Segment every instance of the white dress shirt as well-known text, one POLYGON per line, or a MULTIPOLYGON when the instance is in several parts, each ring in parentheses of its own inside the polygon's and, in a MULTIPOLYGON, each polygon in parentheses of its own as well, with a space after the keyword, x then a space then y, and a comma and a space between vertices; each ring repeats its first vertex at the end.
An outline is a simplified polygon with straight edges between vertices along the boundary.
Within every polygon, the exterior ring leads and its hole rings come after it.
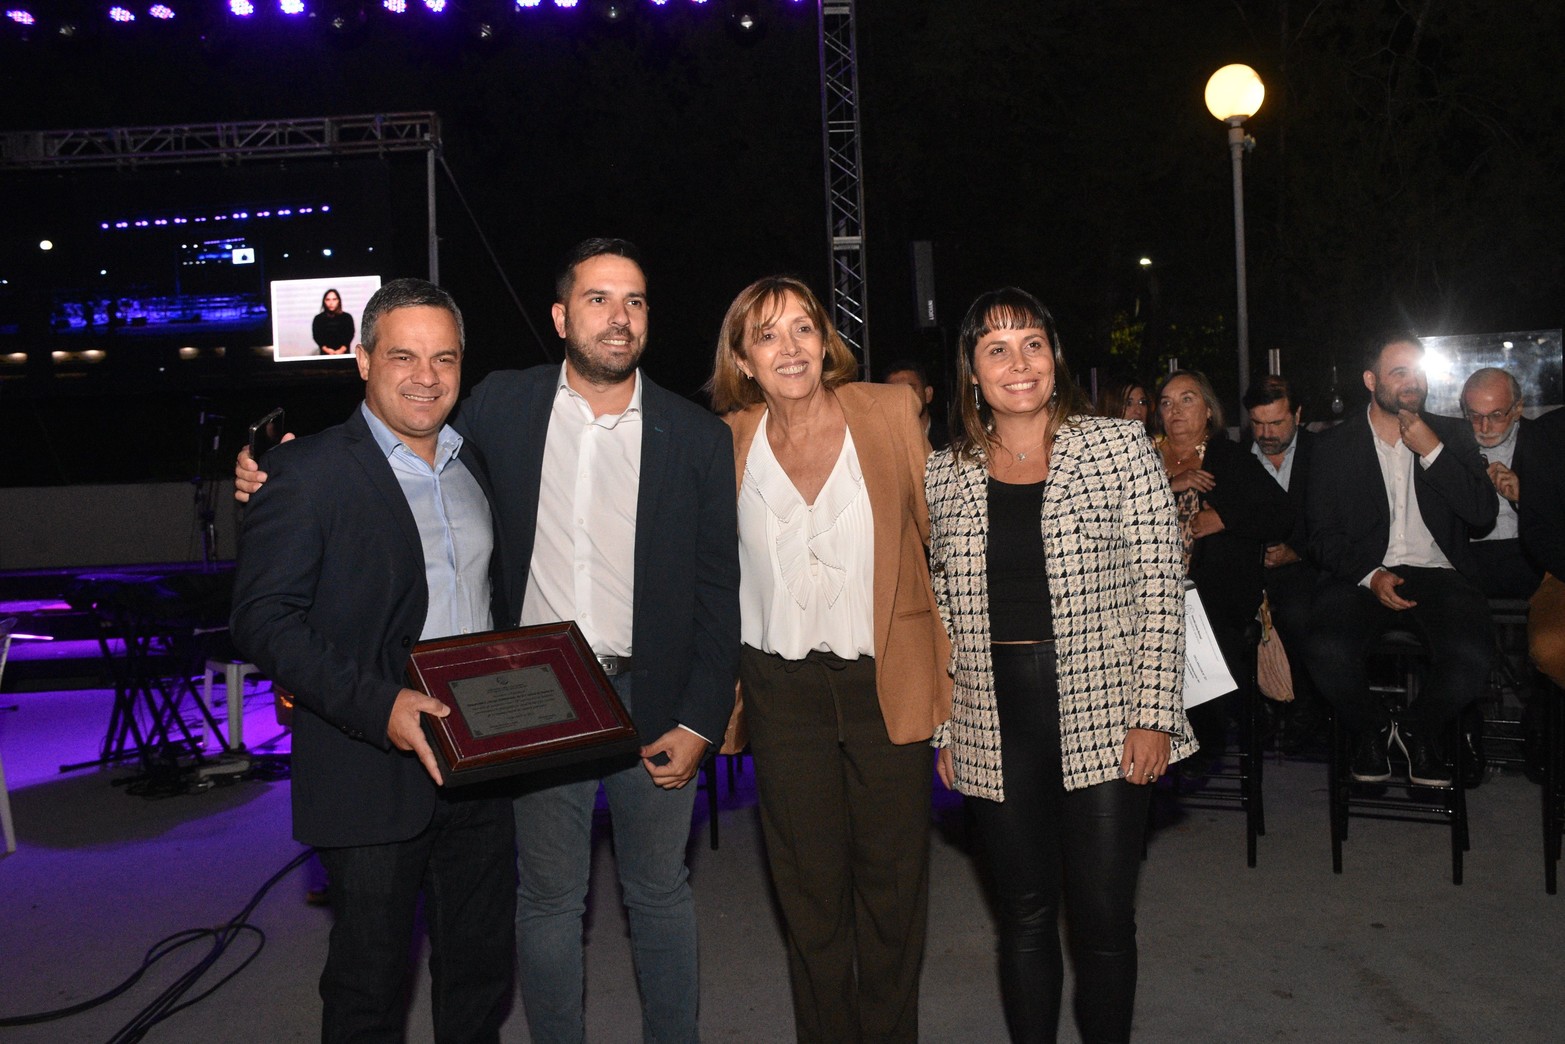
POLYGON ((813 505, 806 504, 772 452, 767 436, 767 418, 763 415, 749 453, 738 503, 741 575, 740 579, 741 639, 747 646, 791 660, 803 659, 810 651, 828 652, 849 660, 874 653, 873 614, 874 518, 850 430, 845 433, 839 457, 813 505))
MULTIPOLYGON (((1378 457, 1390 511, 1389 541, 1382 564, 1383 568, 1397 565, 1426 568, 1454 568, 1427 528, 1417 502, 1413 465, 1415 458, 1425 470, 1432 465, 1444 447, 1439 444, 1428 456, 1418 457, 1400 438, 1388 445, 1375 432, 1371 426, 1371 435, 1378 457)), ((1359 582, 1367 587, 1374 570, 1359 582)))
POLYGON ((621 414, 596 417, 586 400, 568 386, 562 366, 548 425, 540 485, 535 539, 520 621, 522 626, 574 619, 595 654, 632 656, 635 536, 642 437, 642 386, 639 370, 630 404, 621 414))

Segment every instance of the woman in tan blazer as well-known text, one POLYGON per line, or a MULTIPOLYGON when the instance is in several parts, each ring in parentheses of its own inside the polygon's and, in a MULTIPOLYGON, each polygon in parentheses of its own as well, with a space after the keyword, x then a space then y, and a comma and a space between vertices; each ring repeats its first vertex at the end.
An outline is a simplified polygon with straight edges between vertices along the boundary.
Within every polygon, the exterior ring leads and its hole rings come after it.
POLYGON ((1014 288, 981 295, 962 322, 957 363, 960 403, 950 448, 929 458, 926 475, 935 590, 953 644, 954 716, 936 731, 941 779, 967 796, 999 894, 1001 996, 1013 1041, 1056 1040, 1063 976, 1057 915, 1067 909, 1076 983, 1075 1013, 1084 1042, 1128 1041, 1137 975, 1134 903, 1151 782, 1194 748, 1182 703, 1183 601, 1180 547, 1169 484, 1140 422, 1093 417, 1065 365, 1051 315, 1035 298, 1014 288))
POLYGON ((927 742, 950 711, 949 646, 937 614, 925 557, 928 523, 922 483, 927 449, 915 398, 907 388, 853 383, 858 366, 808 286, 790 277, 771 277, 746 287, 730 306, 720 335, 710 388, 714 407, 733 428, 740 516, 743 721, 754 754, 769 867, 784 915, 798 1040, 830 1042, 917 1040, 918 985, 927 911, 930 760, 927 742))

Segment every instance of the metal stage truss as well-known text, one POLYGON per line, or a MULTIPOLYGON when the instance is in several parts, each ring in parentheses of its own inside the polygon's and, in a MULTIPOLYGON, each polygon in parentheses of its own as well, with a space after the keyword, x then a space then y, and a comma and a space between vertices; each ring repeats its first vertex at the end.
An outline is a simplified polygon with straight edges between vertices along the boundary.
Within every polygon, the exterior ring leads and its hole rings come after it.
MULTIPOLYGON (((41 171, 109 167, 128 169, 157 164, 222 163, 423 151, 427 157, 429 278, 439 282, 435 197, 435 168, 441 145, 439 118, 433 112, 75 130, 0 133, 0 169, 41 171)), ((819 0, 819 28, 822 123, 832 317, 840 335, 870 373, 864 218, 854 0, 819 0)))
POLYGON ((435 170, 441 142, 438 114, 430 112, 184 124, 166 126, 14 132, 0 133, 0 170, 41 172, 111 167, 129 170, 152 165, 228 164, 295 159, 382 156, 393 153, 423 152, 426 156, 428 278, 439 283, 435 188, 435 170))
POLYGON ((869 345, 864 246, 865 242, 855 28, 855 6, 853 0, 822 0, 820 8, 820 59, 822 111, 833 322, 846 344, 859 356, 866 374, 872 372, 869 345))

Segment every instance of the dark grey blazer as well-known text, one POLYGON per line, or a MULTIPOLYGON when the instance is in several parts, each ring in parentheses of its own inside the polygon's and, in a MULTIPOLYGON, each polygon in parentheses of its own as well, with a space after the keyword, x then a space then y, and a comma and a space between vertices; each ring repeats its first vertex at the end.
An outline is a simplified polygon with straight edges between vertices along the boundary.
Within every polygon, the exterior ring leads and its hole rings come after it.
MULTIPOLYGON (((643 436, 637 511, 632 639, 634 657, 632 716, 644 744, 681 724, 720 744, 733 706, 739 646, 739 573, 732 441, 727 427, 710 413, 656 385, 642 373, 643 436)), ((459 407, 453 425, 481 449, 493 479, 506 603, 520 613, 532 556, 545 443, 560 367, 542 366, 523 371, 500 371, 484 379, 459 407)))
MULTIPOLYGON (((1360 409, 1338 426, 1321 434, 1315 448, 1305 500, 1311 556, 1329 577, 1355 584, 1382 564, 1389 541, 1390 510, 1367 413, 1360 409)), ((1457 570, 1477 584, 1477 564, 1469 548, 1469 536, 1491 527, 1498 511, 1495 496, 1470 425, 1464 421, 1425 413, 1423 417, 1445 446, 1430 468, 1414 462, 1416 497, 1422 518, 1441 550, 1457 570)))
MULTIPOLYGON (((385 730, 412 646, 419 640, 428 606, 424 553, 416 522, 394 473, 357 408, 345 423, 267 452, 267 482, 245 509, 231 618, 232 637, 245 656, 296 697, 292 761, 293 836, 304 844, 331 846, 380 844, 409 839, 427 826, 435 808, 436 788, 417 759, 390 746, 385 730)), ((465 444, 460 457, 494 501, 477 454, 465 444)), ((496 621, 507 616, 496 589, 496 621)))

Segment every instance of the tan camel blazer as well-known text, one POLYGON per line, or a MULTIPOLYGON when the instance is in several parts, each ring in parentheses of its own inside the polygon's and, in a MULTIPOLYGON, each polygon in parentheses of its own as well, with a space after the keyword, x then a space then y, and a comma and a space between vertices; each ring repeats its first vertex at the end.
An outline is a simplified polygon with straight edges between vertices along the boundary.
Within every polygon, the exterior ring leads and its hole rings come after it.
MULTIPOLYGON (((924 465, 930 450, 918 418, 916 397, 905 387, 854 382, 834 389, 851 433, 871 505, 874 539, 873 618, 877 690, 890 741, 899 744, 926 741, 951 714, 950 645, 936 607, 926 556, 929 522, 923 487, 924 465)), ((758 404, 724 417, 733 431, 736 472, 736 492, 743 482, 748 454, 766 407, 758 404)), ((743 699, 739 699, 722 750, 730 753, 744 747, 743 699)))

